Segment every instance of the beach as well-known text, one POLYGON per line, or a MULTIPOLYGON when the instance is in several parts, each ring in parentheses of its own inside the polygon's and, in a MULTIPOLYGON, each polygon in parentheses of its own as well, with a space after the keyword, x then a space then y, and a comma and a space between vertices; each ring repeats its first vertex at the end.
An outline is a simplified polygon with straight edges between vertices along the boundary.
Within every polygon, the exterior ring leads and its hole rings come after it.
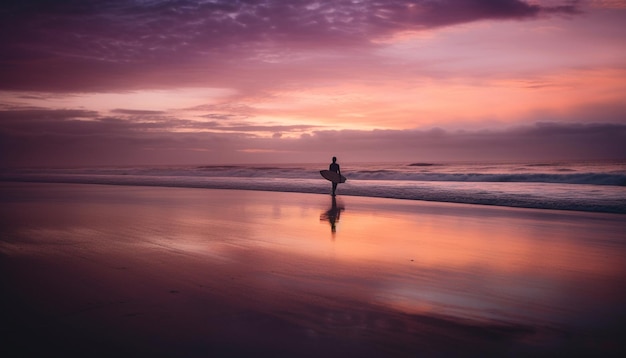
POLYGON ((626 223, 622 214, 533 209, 350 196, 259 191, 82 184, 60 184, 4 182, 0 184, 0 258, 2 302, 2 333, 6 348, 22 355, 240 357, 348 357, 621 356, 626 352, 626 223))

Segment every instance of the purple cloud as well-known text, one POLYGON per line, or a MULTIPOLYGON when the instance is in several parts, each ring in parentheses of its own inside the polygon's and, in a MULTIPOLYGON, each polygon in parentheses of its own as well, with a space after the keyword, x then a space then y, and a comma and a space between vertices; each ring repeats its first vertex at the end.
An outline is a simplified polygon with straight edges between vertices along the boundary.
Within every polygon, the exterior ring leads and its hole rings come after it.
POLYGON ((120 109, 115 109, 110 112, 112 112, 118 114, 136 116, 148 116, 163 115, 166 113, 162 111, 144 110, 120 109))
POLYGON ((70 110, 41 110, 0 111, 0 166, 45 166, 128 164, 187 164, 253 161, 278 162, 314 162, 337 153, 354 161, 409 161, 573 159, 623 159, 626 152, 626 124, 594 123, 590 124, 545 122, 499 130, 477 130, 453 131, 441 129, 421 130, 346 130, 340 131, 320 130, 296 138, 279 133, 296 133, 313 130, 315 126, 297 125, 262 125, 243 122, 235 123, 201 122, 154 116, 147 122, 143 114, 123 118, 102 117, 92 111, 70 110), (276 135, 260 137, 259 132, 276 135))
MULTIPOLYGON (((254 58, 265 49, 288 48, 335 48, 373 46, 372 40, 406 30, 420 30, 488 19, 529 19, 548 13, 572 14, 578 11, 577 2, 567 2, 560 6, 546 7, 519 0, 464 0, 364 1, 329 0, 323 1, 217 0, 212 2, 193 0, 161 1, 135 1, 105 0, 83 1, 36 1, 8 0, 3 3, 0 15, 0 89, 56 91, 93 91, 138 86, 137 81, 149 77, 162 84, 179 79, 180 69, 189 66, 206 74, 213 74, 217 81, 223 72, 236 71, 236 62, 254 58)), ((196 76, 192 72, 184 79, 191 80, 196 76)))

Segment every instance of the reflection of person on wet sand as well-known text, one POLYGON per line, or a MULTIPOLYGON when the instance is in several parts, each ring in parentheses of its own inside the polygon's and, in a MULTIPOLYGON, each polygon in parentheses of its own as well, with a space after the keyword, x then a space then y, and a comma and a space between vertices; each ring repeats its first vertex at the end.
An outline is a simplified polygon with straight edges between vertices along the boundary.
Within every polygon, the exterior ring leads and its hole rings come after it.
POLYGON ((336 224, 339 220, 341 211, 346 209, 340 204, 338 207, 336 199, 333 195, 332 200, 331 208, 320 215, 320 220, 329 222, 331 226, 331 230, 333 237, 336 232, 336 224))

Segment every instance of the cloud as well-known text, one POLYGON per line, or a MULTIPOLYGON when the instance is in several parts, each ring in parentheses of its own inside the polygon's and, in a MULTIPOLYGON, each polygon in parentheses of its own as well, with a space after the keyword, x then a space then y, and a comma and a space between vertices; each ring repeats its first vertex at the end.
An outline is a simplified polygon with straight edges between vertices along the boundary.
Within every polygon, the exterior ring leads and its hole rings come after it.
POLYGON ((121 109, 120 109, 115 109, 111 110, 112 113, 129 115, 136 116, 150 116, 159 115, 163 115, 167 112, 162 111, 144 110, 121 109))
POLYGON ((27 123, 29 124, 33 122, 53 122, 59 120, 68 120, 84 118, 94 118, 98 116, 98 112, 89 110, 75 109, 52 110, 43 108, 28 108, 24 109, 20 109, 0 110, 0 122, 5 126, 9 125, 12 123, 27 123))
POLYGON ((622 0, 588 0, 589 3, 591 7, 603 8, 610 9, 626 9, 626 1, 622 0))
MULTIPOLYGON (((404 161, 500 161, 523 160, 581 160, 626 159, 626 124, 592 124, 537 123, 532 125, 508 128, 496 131, 451 131, 438 128, 427 130, 383 130, 361 131, 354 130, 332 131, 319 131, 310 136, 304 136, 299 139, 282 139, 281 148, 286 151, 299 154, 284 158, 285 161, 293 160, 299 156, 314 162, 312 157, 323 158, 337 155, 348 161, 379 161, 383 162, 404 161)), ((279 144, 264 141, 269 148, 279 144)), ((257 143, 254 148, 267 148, 257 143)), ((265 160, 271 160, 269 155, 265 160)))
POLYGON ((101 0, 87 1, 35 1, 7 0, 0 15, 0 88, 10 90, 71 91, 96 91, 135 87, 138 79, 164 85, 184 80, 191 84, 200 77, 211 77, 215 82, 226 81, 245 66, 245 61, 257 61, 267 53, 280 53, 280 49, 365 48, 376 46, 374 40, 407 30, 416 31, 488 19, 528 19, 551 13, 573 14, 578 11, 577 2, 568 1, 556 6, 543 6, 520 0, 419 0, 359 1, 337 0, 315 1, 226 0, 130 1, 101 0))
POLYGON ((212 120, 208 121, 203 121, 176 118, 159 111, 117 109, 111 112, 122 116, 118 117, 104 116, 95 111, 80 110, 30 109, 0 110, 0 122, 3 132, 18 132, 30 135, 52 133, 79 135, 109 134, 118 133, 130 136, 151 132, 173 133, 183 131, 237 132, 248 133, 255 135, 264 132, 272 133, 280 132, 284 133, 310 131, 320 127, 313 125, 294 125, 268 124, 244 121, 237 122, 212 120))
POLYGON ((159 116, 146 121, 141 115, 127 118, 103 117, 91 111, 71 110, 40 110, 0 111, 0 166, 126 165, 135 164, 181 164, 262 162, 313 162, 335 155, 349 161, 472 161, 491 160, 626 159, 626 124, 592 123, 594 124, 545 122, 496 130, 473 130, 455 131, 438 128, 423 130, 317 130, 297 138, 279 135, 274 133, 309 131, 315 126, 264 125, 245 123, 198 122, 159 116))
POLYGON ((253 123, 248 124, 244 124, 237 125, 220 125, 213 128, 225 131, 254 132, 269 132, 273 133, 278 132, 298 132, 309 131, 313 129, 318 128, 320 126, 308 125, 275 125, 267 124, 268 125, 251 124, 253 123))
POLYGON ((236 119, 245 119, 247 116, 235 114, 215 113, 205 114, 199 117, 205 118, 218 120, 222 121, 226 121, 236 119))

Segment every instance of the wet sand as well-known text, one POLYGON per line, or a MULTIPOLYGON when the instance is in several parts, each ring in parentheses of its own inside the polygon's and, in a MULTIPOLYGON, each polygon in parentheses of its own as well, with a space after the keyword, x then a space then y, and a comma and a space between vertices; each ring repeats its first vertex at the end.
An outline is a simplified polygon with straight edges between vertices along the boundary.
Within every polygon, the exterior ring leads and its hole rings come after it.
POLYGON ((0 183, 0 273, 3 347, 26 356, 58 355, 87 356, 344 357, 622 356, 626 350, 626 221, 622 215, 539 210, 338 196, 336 201, 325 195, 268 192, 64 184, 0 183))

